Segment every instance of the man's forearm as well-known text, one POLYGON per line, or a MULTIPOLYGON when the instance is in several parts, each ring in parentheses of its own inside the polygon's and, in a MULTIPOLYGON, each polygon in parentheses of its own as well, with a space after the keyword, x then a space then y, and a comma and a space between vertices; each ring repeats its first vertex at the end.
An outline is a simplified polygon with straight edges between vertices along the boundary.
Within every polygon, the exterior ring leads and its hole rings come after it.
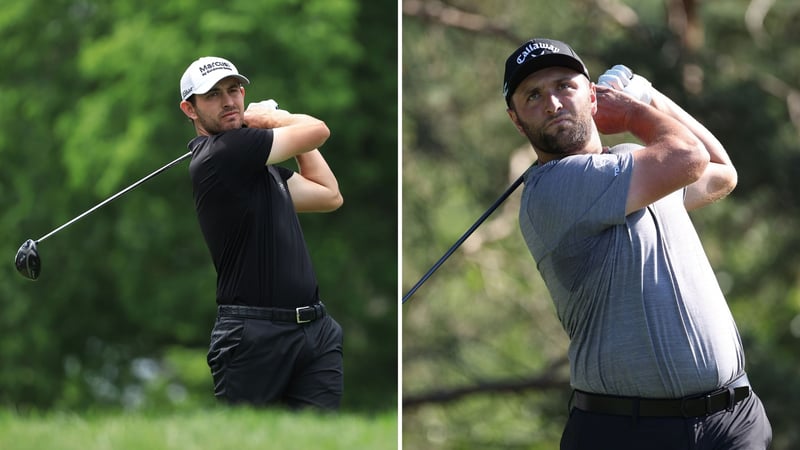
POLYGON ((653 89, 653 99, 651 105, 676 119, 692 133, 702 143, 709 155, 710 161, 701 179, 689 186, 686 193, 685 204, 688 210, 694 210, 712 203, 728 195, 736 186, 738 179, 738 174, 729 156, 721 143, 708 129, 669 98, 653 89))
POLYGON ((295 114, 282 110, 249 110, 245 111, 244 120, 248 127, 254 128, 271 129, 296 125, 311 124, 315 124, 323 121, 312 116, 304 114, 295 114))
POLYGON ((711 163, 723 164, 732 166, 732 162, 729 157, 723 146, 715 136, 704 126, 682 108, 670 99, 655 89, 653 89, 651 105, 674 118, 680 122, 699 139, 709 153, 711 163))
POLYGON ((299 169, 299 173, 305 178, 338 193, 338 182, 335 176, 319 150, 316 149, 305 153, 299 154, 295 157, 299 169))

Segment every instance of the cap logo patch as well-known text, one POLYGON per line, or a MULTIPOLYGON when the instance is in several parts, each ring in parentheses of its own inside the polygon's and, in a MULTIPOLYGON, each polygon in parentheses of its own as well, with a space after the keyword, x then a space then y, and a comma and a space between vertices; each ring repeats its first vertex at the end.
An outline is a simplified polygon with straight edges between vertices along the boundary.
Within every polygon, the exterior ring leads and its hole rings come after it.
POLYGON ((227 70, 233 70, 230 64, 224 61, 214 61, 204 65, 198 67, 201 74, 201 76, 205 76, 213 71, 222 69, 227 70))
POLYGON ((523 64, 527 60, 529 56, 533 58, 543 55, 544 54, 557 53, 561 52, 559 48, 551 44, 547 43, 531 43, 522 49, 521 54, 517 57, 516 61, 518 65, 523 64))

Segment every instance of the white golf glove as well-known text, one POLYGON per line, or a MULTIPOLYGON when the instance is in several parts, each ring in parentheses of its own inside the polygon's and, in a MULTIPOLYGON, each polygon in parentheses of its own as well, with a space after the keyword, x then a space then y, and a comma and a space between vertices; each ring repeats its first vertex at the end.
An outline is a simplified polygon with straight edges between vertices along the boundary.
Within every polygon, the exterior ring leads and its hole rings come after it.
POLYGON ((252 107, 259 107, 269 109, 278 109, 278 105, 276 101, 272 99, 268 99, 263 101, 254 103, 250 103, 247 108, 248 110, 252 107))
POLYGON ((650 104, 652 97, 652 86, 650 82, 642 76, 635 74, 627 67, 623 65, 615 65, 604 73, 598 78, 598 84, 610 87, 614 89, 620 90, 632 96, 643 103, 650 104))

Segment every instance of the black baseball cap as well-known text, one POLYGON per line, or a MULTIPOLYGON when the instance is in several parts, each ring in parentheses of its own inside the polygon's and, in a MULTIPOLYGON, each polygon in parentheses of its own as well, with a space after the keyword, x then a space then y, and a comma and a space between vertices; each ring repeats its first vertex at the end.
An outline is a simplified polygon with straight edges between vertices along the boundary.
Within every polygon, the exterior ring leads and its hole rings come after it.
POLYGON ((544 68, 556 66, 566 67, 581 73, 590 79, 588 70, 580 58, 570 46, 560 41, 542 38, 535 38, 526 42, 511 54, 506 61, 503 88, 503 95, 509 105, 510 99, 519 84, 530 74, 544 68))

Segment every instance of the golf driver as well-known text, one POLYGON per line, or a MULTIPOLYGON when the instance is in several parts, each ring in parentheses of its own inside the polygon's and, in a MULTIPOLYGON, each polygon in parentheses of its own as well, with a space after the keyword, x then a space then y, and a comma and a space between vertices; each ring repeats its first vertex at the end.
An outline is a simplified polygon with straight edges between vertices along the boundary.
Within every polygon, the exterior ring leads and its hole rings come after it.
POLYGON ((39 277, 41 270, 41 261, 37 246, 41 242, 110 202, 116 199, 150 179, 192 155, 190 151, 183 155, 110 197, 66 223, 40 238, 36 240, 28 239, 22 244, 17 253, 15 259, 15 265, 20 274, 29 279, 35 280, 39 277))
POLYGON ((478 219, 454 244, 402 298, 403 305, 418 289, 455 251, 498 207, 514 192, 523 181, 525 175, 522 175, 512 183, 509 187, 478 219))

